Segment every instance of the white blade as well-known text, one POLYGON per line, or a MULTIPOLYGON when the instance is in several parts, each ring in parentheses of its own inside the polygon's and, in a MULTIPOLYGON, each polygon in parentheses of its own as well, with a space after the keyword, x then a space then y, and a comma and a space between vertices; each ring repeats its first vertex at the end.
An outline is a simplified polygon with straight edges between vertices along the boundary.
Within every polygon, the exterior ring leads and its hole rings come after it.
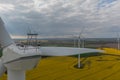
POLYGON ((2 48, 8 46, 13 43, 13 42, 8 33, 6 29, 5 28, 4 23, 0 17, 0 46, 1 44, 2 48))
POLYGON ((1 60, 0 58, 0 77, 5 73, 6 69, 1 60))
POLYGON ((41 54, 41 55, 46 56, 65 56, 72 55, 81 54, 93 52, 102 52, 104 51, 95 49, 81 48, 77 48, 63 47, 42 47, 40 48, 41 54))

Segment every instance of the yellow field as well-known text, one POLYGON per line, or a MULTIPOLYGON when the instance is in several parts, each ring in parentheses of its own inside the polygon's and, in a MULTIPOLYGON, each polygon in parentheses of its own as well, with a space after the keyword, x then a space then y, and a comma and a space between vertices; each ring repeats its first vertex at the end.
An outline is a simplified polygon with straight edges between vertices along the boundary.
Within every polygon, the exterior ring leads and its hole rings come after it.
MULTIPOLYGON (((26 77, 27 75, 26 80, 120 80, 120 60, 119 51, 114 49, 109 48, 105 48, 106 52, 108 54, 114 54, 116 55, 106 55, 90 57, 85 58, 81 58, 81 61, 83 65, 84 63, 84 68, 82 69, 78 69, 73 66, 77 64, 77 58, 73 57, 50 57, 42 59, 38 65, 36 69, 31 70, 27 72, 26 77), (89 65, 88 63, 89 61, 89 65)), ((6 80, 7 76, 5 74, 0 80, 6 80)))
POLYGON ((109 54, 120 55, 120 50, 112 48, 103 48, 103 50, 105 50, 107 54, 109 54))

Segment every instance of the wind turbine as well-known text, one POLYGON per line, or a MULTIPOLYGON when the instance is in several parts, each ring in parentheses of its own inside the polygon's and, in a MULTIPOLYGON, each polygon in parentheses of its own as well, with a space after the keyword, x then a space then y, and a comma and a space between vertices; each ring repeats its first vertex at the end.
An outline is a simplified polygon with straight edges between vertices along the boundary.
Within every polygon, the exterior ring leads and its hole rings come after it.
POLYGON ((72 35, 73 37, 72 36, 73 40, 73 44, 74 48, 76 47, 77 37, 76 35, 72 35))
MULTIPOLYGON (((78 40, 78 48, 81 48, 81 45, 83 49, 84 48, 83 44, 84 46, 84 40, 82 43, 81 37, 83 32, 85 28, 86 27, 82 28, 82 29, 79 35, 78 40)), ((78 68, 80 68, 81 67, 80 62, 80 54, 78 54, 78 68)))
POLYGON ((118 46, 117 44, 118 51, 120 48, 120 42, 119 33, 117 31, 117 40, 118 46))
POLYGON ((8 80, 25 80, 25 71, 31 69, 35 68, 41 58, 41 56, 65 56, 70 55, 81 54, 91 52, 102 52, 104 51, 94 49, 82 48, 78 48, 62 47, 40 47, 37 51, 34 47, 32 48, 28 46, 28 47, 25 52, 24 49, 18 48, 14 42, 10 37, 8 33, 5 28, 5 26, 1 18, 0 19, 0 43, 3 49, 3 54, 1 58, 0 59, 0 75, 1 77, 3 73, 4 74, 7 69, 8 80))

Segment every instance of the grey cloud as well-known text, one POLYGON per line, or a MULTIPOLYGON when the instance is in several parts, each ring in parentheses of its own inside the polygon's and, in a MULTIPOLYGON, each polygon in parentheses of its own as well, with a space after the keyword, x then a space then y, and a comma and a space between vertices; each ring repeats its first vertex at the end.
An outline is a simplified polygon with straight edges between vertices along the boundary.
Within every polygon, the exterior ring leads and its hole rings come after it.
MULTIPOLYGON (((120 1, 116 0, 117 1, 106 5, 111 5, 108 7, 103 7, 98 9, 99 1, 101 0, 11 0, 13 1, 7 0, 0 0, 0 3, 3 4, 10 4, 14 6, 14 9, 10 11, 6 12, 5 11, 1 12, 0 11, 0 15, 4 20, 6 24, 8 31, 13 35, 18 35, 23 36, 26 34, 28 27, 32 27, 32 29, 42 35, 46 36, 53 35, 57 36, 58 35, 70 35, 79 34, 83 27, 85 27, 84 35, 85 33, 87 37, 94 35, 90 32, 93 32, 95 37, 96 34, 94 33, 110 33, 114 32, 112 31, 115 27, 113 26, 119 26, 120 24, 120 13, 119 9, 120 7, 120 1), (38 3, 37 4, 33 1, 38 1, 38 3)), ((119 31, 120 28, 119 27, 117 31, 119 31)))

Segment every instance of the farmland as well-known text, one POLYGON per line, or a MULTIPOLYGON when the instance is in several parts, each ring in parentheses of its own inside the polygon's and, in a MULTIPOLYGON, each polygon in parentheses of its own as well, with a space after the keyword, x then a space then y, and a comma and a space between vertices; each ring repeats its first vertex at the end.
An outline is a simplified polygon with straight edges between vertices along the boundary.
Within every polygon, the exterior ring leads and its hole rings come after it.
MULTIPOLYGON (((81 60, 82 64, 84 64, 84 67, 81 69, 76 68, 74 67, 77 63, 77 58, 75 57, 69 56, 71 57, 51 57, 43 58, 39 63, 35 69, 27 71, 27 75, 26 80, 118 80, 120 79, 119 74, 120 76, 120 58, 119 53, 120 55, 120 51, 117 50, 112 48, 102 48, 107 51, 105 52, 107 53, 103 53, 102 55, 86 57, 82 57, 81 60), (90 62, 90 64, 86 64, 88 63, 89 60, 90 62)), ((0 78, 0 80, 7 80, 7 76, 4 74, 2 78, 0 78)))
MULTIPOLYGON (((58 57, 46 57, 40 60, 39 63, 35 69, 27 71, 26 76, 26 80, 119 80, 120 78, 119 79, 120 72, 119 74, 120 68, 119 69, 120 63, 120 51, 114 48, 118 47, 117 46, 115 41, 113 40, 109 41, 105 39, 103 41, 99 40, 95 40, 93 39, 91 40, 86 40, 85 43, 85 47, 94 48, 99 48, 105 50, 106 52, 101 54, 95 53, 81 55, 81 63, 83 64, 83 68, 81 69, 76 68, 77 62, 77 56, 58 57), (105 48, 103 47, 108 47, 108 46, 113 48, 105 48)), ((73 47, 74 44, 72 43, 75 41, 71 40, 39 40, 40 46, 60 46, 73 47)), ((0 79, 1 80, 7 80, 7 76, 5 73, 0 79)), ((24 43, 24 40, 20 41, 23 43, 24 43)), ((77 40, 76 42, 76 48, 77 46, 77 40)), ((1 50, 0 52, 1 54, 1 50)))
MULTIPOLYGON (((84 41, 84 47, 89 48, 97 48, 106 47, 117 48, 117 42, 115 38, 85 38, 84 41)), ((64 47, 62 46, 67 47, 78 47, 78 40, 76 37, 75 41, 75 45, 74 43, 74 39, 72 38, 68 39, 70 38, 57 38, 59 39, 55 38, 56 39, 52 38, 54 39, 38 39, 38 45, 43 46, 55 46, 64 47)), ((13 41, 15 41, 15 42, 19 43, 26 44, 26 39, 18 39, 13 41)))

